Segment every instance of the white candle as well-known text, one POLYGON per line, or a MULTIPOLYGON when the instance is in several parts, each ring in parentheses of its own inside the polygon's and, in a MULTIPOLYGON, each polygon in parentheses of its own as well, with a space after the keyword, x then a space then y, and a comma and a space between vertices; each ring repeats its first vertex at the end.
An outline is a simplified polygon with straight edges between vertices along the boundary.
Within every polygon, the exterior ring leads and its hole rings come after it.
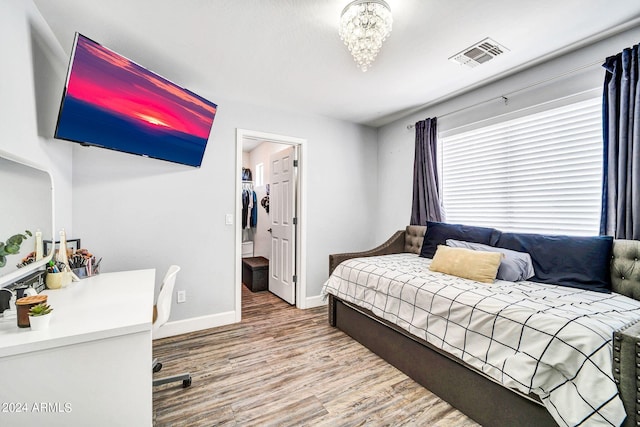
MULTIPOLYGON (((63 228, 60 232, 60 240, 58 253, 57 257, 57 261, 65 264, 64 271, 71 275, 72 281, 80 281, 79 277, 74 273, 69 266, 67 252, 67 246, 66 233, 63 228)), ((63 287, 67 285, 65 284, 63 287)))
POLYGON ((66 234, 65 230, 63 229, 62 229, 59 234, 60 236, 60 240, 58 253, 56 258, 57 260, 58 261, 68 265, 67 249, 66 234))
POLYGON ((43 247, 42 232, 38 229, 35 234, 35 257, 36 261, 41 260, 43 257, 43 247))

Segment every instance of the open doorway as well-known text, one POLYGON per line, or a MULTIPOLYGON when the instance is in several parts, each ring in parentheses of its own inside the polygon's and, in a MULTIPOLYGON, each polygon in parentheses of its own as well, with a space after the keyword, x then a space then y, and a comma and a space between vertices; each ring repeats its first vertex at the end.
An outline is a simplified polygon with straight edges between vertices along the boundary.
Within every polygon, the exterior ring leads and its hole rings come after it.
POLYGON ((235 309, 237 322, 242 318, 242 269, 255 262, 254 277, 261 277, 255 271, 264 269, 259 264, 266 259, 268 267, 268 290, 298 308, 306 308, 306 265, 304 252, 306 247, 305 188, 305 139, 254 131, 238 129, 236 144, 237 155, 236 182, 236 300, 235 309), (247 204, 253 209, 248 209, 247 204))

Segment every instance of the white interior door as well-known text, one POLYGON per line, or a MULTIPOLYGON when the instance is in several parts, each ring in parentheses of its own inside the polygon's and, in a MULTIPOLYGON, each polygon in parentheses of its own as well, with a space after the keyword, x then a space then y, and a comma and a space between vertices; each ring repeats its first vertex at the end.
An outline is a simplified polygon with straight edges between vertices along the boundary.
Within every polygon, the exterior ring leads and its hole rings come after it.
POLYGON ((295 226, 294 221, 295 211, 295 193, 296 189, 295 180, 296 175, 294 166, 295 152, 295 147, 292 146, 271 156, 270 179, 270 190, 271 246, 271 257, 269 265, 269 290, 276 295, 291 304, 295 304, 295 284, 294 280, 295 270, 295 226))

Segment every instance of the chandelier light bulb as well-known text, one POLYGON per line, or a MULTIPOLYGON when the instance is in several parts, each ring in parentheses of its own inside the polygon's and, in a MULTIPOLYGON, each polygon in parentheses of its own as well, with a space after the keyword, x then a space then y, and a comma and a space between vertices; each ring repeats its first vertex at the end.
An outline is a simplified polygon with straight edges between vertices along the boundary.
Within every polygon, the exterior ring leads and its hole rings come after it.
POLYGON ((375 59, 384 41, 389 35, 392 29, 392 17, 389 5, 384 0, 355 0, 348 4, 342 12, 340 22, 339 34, 358 65, 365 73, 375 59))

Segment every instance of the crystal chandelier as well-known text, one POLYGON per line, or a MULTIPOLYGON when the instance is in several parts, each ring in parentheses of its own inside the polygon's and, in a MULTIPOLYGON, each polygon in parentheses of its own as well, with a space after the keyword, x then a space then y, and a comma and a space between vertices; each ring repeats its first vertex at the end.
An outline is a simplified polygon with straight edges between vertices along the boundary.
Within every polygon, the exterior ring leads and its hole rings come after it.
POLYGON ((360 68, 365 73, 376 57, 384 41, 389 35, 392 29, 392 17, 389 5, 384 0, 355 0, 348 4, 341 13, 339 34, 360 68))

